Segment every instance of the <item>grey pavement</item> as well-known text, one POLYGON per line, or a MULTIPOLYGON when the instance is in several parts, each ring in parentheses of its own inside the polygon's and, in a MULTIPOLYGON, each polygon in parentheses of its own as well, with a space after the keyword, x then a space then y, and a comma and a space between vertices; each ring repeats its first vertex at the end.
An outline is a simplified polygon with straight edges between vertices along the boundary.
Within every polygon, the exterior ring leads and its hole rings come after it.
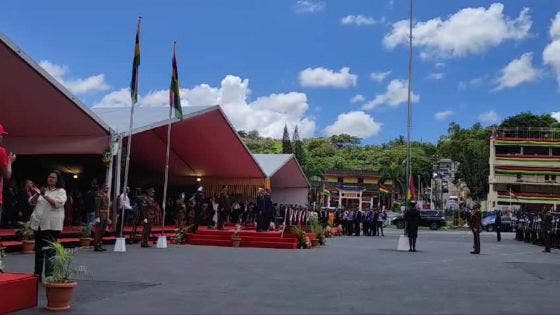
MULTIPOLYGON (((80 250, 76 257, 76 265, 87 272, 80 274, 70 314, 420 314, 560 314, 560 301, 557 297, 560 286, 560 253, 544 254, 541 247, 513 240, 513 234, 505 232, 502 243, 495 242, 495 234, 482 233, 482 255, 470 255, 472 235, 464 231, 420 231, 416 253, 396 252, 399 230, 386 230, 386 237, 341 237, 328 239, 326 246, 307 250, 289 250, 211 247, 201 246, 172 246, 167 249, 145 249, 129 245, 127 253, 97 253, 90 250, 80 250)), ((33 255, 13 254, 4 259, 9 271, 32 272, 33 255)), ((39 307, 22 313, 28 314, 44 314, 45 296, 41 287, 39 307)))

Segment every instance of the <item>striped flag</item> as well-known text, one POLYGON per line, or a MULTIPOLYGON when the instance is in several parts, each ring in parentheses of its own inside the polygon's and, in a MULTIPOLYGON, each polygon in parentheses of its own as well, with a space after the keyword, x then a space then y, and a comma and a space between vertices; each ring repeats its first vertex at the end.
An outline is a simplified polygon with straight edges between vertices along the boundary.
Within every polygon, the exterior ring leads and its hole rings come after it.
POLYGON ((381 184, 379 184, 379 192, 385 194, 391 193, 390 192, 390 190, 388 188, 381 184))
POLYGON ((416 189, 414 184, 414 180, 412 174, 411 174, 409 179, 409 183, 407 197, 408 200, 411 201, 416 199, 416 189))
POLYGON ((135 45, 133 63, 132 72, 132 76, 130 84, 130 91, 131 95, 132 107, 137 102, 138 96, 138 70, 140 63, 140 35, 141 17, 139 17, 138 21, 135 41, 135 45))
POLYGON ((176 57, 175 50, 175 43, 174 45, 173 51, 172 68, 172 72, 170 88, 169 96, 170 102, 170 106, 174 109, 176 118, 182 120, 183 118, 180 96, 179 86, 178 73, 176 57))

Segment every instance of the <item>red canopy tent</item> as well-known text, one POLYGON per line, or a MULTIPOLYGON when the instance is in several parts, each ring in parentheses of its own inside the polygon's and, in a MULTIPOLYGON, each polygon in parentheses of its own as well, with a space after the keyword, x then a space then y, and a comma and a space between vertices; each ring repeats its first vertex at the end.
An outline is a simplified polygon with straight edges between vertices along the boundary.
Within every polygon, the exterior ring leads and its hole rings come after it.
MULTIPOLYGON (((174 185, 194 185, 199 177, 208 195, 218 194, 221 185, 229 185, 233 194, 248 197, 254 196, 258 187, 268 187, 267 177, 243 143, 219 106, 202 107, 189 106, 183 107, 184 119, 180 121, 173 117, 172 126, 169 177, 170 183, 174 185)), ((167 139, 168 107, 138 107, 135 112, 132 145, 130 173, 137 183, 163 183, 163 176, 167 139)), ((116 130, 126 130, 130 108, 94 108, 95 112, 116 130)), ((123 134, 126 143, 126 133, 123 134)))
POLYGON ((111 129, 66 89, 0 32, 0 121, 4 126, 9 134, 4 140, 4 145, 10 151, 23 155, 89 154, 101 154, 109 148, 111 129))

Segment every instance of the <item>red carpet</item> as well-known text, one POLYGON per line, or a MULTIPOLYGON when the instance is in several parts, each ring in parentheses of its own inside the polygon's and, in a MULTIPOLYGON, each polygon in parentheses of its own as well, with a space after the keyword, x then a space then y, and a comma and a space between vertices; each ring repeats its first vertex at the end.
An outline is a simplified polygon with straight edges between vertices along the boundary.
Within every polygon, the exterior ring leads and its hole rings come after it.
POLYGON ((38 279, 35 275, 16 273, 0 273, 0 314, 5 314, 34 307, 37 306, 37 299, 38 279))
MULTIPOLYGON (((270 248, 289 249, 297 249, 297 240, 296 236, 289 233, 282 235, 280 231, 258 232, 255 231, 254 225, 248 225, 239 232, 241 239, 240 247, 270 248)), ((225 230, 218 230, 202 227, 194 234, 187 234, 186 240, 188 244, 197 245, 220 246, 229 247, 233 246, 232 239, 234 224, 226 224, 225 230)), ((6 247, 9 250, 20 250, 22 243, 16 237, 16 229, 0 229, 0 246, 6 247)), ((79 246, 80 240, 80 227, 74 226, 64 228, 59 240, 65 247, 70 247, 79 246)), ((103 243, 108 244, 113 244, 116 238, 115 233, 109 230, 103 238, 103 243)), ((168 242, 172 244, 172 238, 176 228, 173 224, 165 227, 165 234, 168 238, 168 242)), ((161 226, 152 228, 152 240, 156 240, 158 235, 162 232, 161 226)), ((129 237, 132 230, 132 226, 124 226, 125 239, 129 237)), ((141 239, 142 226, 138 226, 136 235, 137 239, 141 239)), ((306 233, 312 242, 316 236, 312 233, 306 233)))
MULTIPOLYGON (((243 230, 239 233, 240 239, 241 237, 240 247, 269 248, 286 249, 297 249, 297 240, 296 236, 285 232, 283 236, 280 231, 258 232, 254 230, 243 230)), ((233 227, 228 227, 224 230, 208 229, 204 227, 200 227, 198 231, 194 234, 187 234, 187 244, 198 245, 215 246, 232 247, 233 227)), ((307 233, 311 240, 315 238, 313 233, 307 233)))

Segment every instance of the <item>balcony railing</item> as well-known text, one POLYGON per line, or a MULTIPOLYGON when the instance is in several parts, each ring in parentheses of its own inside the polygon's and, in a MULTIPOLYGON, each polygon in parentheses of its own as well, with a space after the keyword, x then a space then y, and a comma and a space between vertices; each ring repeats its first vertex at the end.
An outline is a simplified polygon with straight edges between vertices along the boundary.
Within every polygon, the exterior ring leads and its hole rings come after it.
POLYGON ((550 128, 532 128, 529 127, 525 128, 501 128, 493 130, 493 137, 498 138, 507 139, 505 138, 514 139, 528 139, 551 140, 556 140, 560 141, 560 129, 550 128))

